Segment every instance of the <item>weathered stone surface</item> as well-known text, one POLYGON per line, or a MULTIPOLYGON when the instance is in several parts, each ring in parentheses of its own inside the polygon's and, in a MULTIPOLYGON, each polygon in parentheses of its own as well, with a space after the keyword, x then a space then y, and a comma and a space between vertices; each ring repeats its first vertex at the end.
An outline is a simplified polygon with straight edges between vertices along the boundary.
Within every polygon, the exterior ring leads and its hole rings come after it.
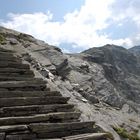
POLYGON ((5 50, 6 51, 0 51, 0 56, 4 56, 8 58, 9 57, 14 57, 14 53, 12 51, 11 53, 9 49, 9 51, 5 50))
POLYGON ((5 140, 5 133, 0 133, 0 140, 5 140))
POLYGON ((74 105, 68 104, 54 104, 52 105, 38 105, 22 106, 6 107, 4 107, 0 109, 0 116, 3 117, 19 116, 24 116, 36 114, 50 113, 53 112, 69 112, 74 111, 73 106, 74 108, 74 105))
POLYGON ((25 72, 18 73, 16 72, 14 73, 10 72, 0 72, 0 76, 6 76, 9 77, 7 76, 14 77, 22 77, 33 78, 34 77, 34 73, 31 71, 27 71, 25 72))
POLYGON ((9 61, 14 62, 21 63, 21 59, 19 59, 13 56, 8 56, 8 57, 4 55, 3 55, 1 56, 0 57, 0 62, 5 62, 9 61))
POLYGON ((94 122, 75 122, 71 123, 44 123, 30 124, 29 127, 33 132, 37 133, 39 138, 53 138, 55 134, 55 137, 61 137, 68 136, 72 134, 74 135, 75 134, 90 132, 94 132, 93 126, 94 124, 94 122))
POLYGON ((43 104, 41 105, 45 104, 43 105, 47 104, 45 105, 50 104, 63 104, 68 103, 66 102, 70 99, 68 97, 52 96, 43 98, 39 97, 27 97, 11 98, 6 99, 8 98, 0 98, 0 107, 4 107, 17 106, 32 105, 39 105, 43 104))
POLYGON ((3 132, 8 132, 19 131, 28 130, 28 127, 25 125, 12 125, 10 126, 0 126, 0 133, 3 132))
POLYGON ((0 118, 0 126, 4 125, 8 125, 23 124, 33 123, 40 122, 65 122, 71 120, 76 120, 78 121, 79 116, 80 118, 80 113, 72 112, 60 112, 56 113, 52 113, 44 114, 39 114, 31 116, 15 117, 8 117, 0 118))
POLYGON ((2 68, 1 70, 0 68, 0 73, 19 73, 23 74, 27 72, 33 72, 33 71, 25 69, 11 68, 2 68))
MULTIPOLYGON (((95 63, 100 65, 101 66, 102 66, 104 73, 101 74, 105 76, 104 79, 107 79, 105 80, 109 81, 108 88, 107 86, 106 91, 109 91, 108 93, 103 92, 102 88, 103 89, 105 90, 105 85, 103 88, 101 87, 100 86, 98 90, 97 88, 98 93, 106 94, 106 97, 102 99, 107 103, 113 106, 119 107, 121 108, 125 102, 129 100, 133 102, 137 102, 138 104, 140 97, 139 99, 138 91, 140 91, 139 85, 140 81, 140 73, 139 64, 136 57, 131 52, 124 48, 119 46, 106 44, 105 46, 98 48, 92 48, 83 52, 82 55, 83 55, 83 59, 91 63, 89 64, 93 64, 95 63), (109 87, 112 91, 112 94, 109 90, 109 87), (114 88, 115 90, 112 89, 114 88)), ((95 82, 94 83, 94 84, 96 87, 100 85, 95 82)), ((100 76, 98 75, 97 75, 98 77, 100 76)))
POLYGON ((20 131, 16 131, 14 133, 14 131, 7 134, 14 135, 27 134, 31 133, 30 130, 24 130, 20 131))
POLYGON ((4 63, 6 62, 0 62, 0 68, 13 68, 26 69, 30 69, 30 66, 27 64, 23 64, 15 62, 13 62, 7 61, 9 62, 4 63))
POLYGON ((106 140, 109 138, 110 140, 110 138, 109 134, 105 133, 86 133, 88 134, 75 135, 73 136, 63 137, 64 140, 103 140, 101 139, 106 140))
POLYGON ((0 76, 0 81, 32 81, 36 80, 35 81, 39 79, 37 78, 30 78, 26 76, 25 77, 21 77, 9 76, 0 76))
POLYGON ((35 81, 8 81, 0 82, 0 88, 4 88, 10 90, 16 90, 14 89, 18 90, 19 89, 24 91, 27 90, 41 90, 46 88, 46 82, 44 81, 39 81, 33 80, 35 81))
MULTIPOLYGON (((133 127, 135 127, 140 122, 138 114, 140 111, 139 106, 140 76, 139 72, 140 68, 139 46, 135 47, 132 55, 132 50, 128 52, 128 50, 118 46, 112 45, 106 45, 102 47, 98 48, 92 48, 82 53, 72 54, 63 54, 60 49, 49 45, 30 36, 23 34, 10 30, 4 29, 0 27, 0 32, 5 38, 5 45, 0 45, 1 47, 14 50, 18 53, 15 55, 14 52, 2 50, 0 48, 0 59, 1 65, 0 70, 4 68, 13 68, 22 70, 21 61, 17 61, 15 56, 17 55, 21 57, 29 62, 33 68, 39 68, 39 72, 43 75, 40 71, 44 68, 48 69, 54 74, 52 79, 45 76, 48 83, 47 85, 53 86, 50 89, 57 88, 61 91, 64 96, 70 96, 71 98, 70 102, 76 104, 78 108, 83 113, 80 120, 95 120, 102 126, 108 129, 115 134, 112 129, 110 124, 114 123, 116 124, 127 123, 133 127), (17 40, 17 44, 13 46, 8 39, 9 38, 17 40), (26 54, 27 53, 31 56, 27 60, 22 54, 26 54), (3 63, 9 63, 8 67, 3 63), (130 123, 130 119, 136 120, 130 123), (78 87, 73 87, 73 85, 78 85, 78 87), (31 60, 37 60, 34 62, 31 60)), ((47 107, 47 105, 38 105, 39 101, 38 104, 23 106, 21 110, 20 109, 21 106, 13 106, 0 108, 1 117, 3 115, 5 109, 5 115, 14 116, 14 113, 17 111, 16 115, 21 117, 23 115, 30 116, 36 114, 44 114, 46 113, 59 111, 55 105, 54 109, 47 107)), ((0 81, 34 81, 34 78, 26 78, 29 76, 17 77, 13 74, 20 72, 14 70, 12 76, 3 75, 3 73, 9 73, 3 70, 0 77, 0 81)), ((27 91, 46 90, 39 87, 5 88, 1 87, 0 91, 15 90, 27 91)), ((18 94, 13 94, 13 97, 8 95, 1 96, 1 98, 6 98, 6 96, 9 98, 18 97, 18 94)), ((38 135, 43 135, 44 139, 46 134, 44 132, 38 135)), ((65 134, 62 131, 59 135, 56 131, 57 136, 65 134)), ((29 93, 28 97, 32 97, 34 95, 29 93)), ((8 135, 13 135, 18 134, 12 134, 8 132, 8 135)), ((23 93, 20 97, 25 97, 23 93)), ((24 69, 28 71, 29 67, 24 69)), ((74 135, 73 131, 70 135, 74 135)), ((67 109, 62 107, 65 111, 67 109)), ((96 128, 96 132, 98 131, 96 128)))
POLYGON ((51 91, 0 91, 0 98, 7 98, 22 97, 39 97, 54 96, 61 96, 60 92, 55 91, 49 92, 51 91))
POLYGON ((28 78, 33 78, 34 76, 34 75, 33 71, 25 69, 10 68, 2 68, 4 69, 0 69, 0 77, 6 77, 7 75, 7 79, 9 77, 13 77, 11 78, 16 77, 18 77, 25 78, 23 77, 28 78))
POLYGON ((21 134, 19 135, 8 135, 6 136, 6 140, 32 140, 36 139, 36 134, 21 134))
POLYGON ((0 52, 2 52, 13 53, 13 51, 11 50, 6 49, 2 48, 0 48, 0 52))
POLYGON ((34 139, 37 140, 64 140, 59 138, 55 138, 53 139, 34 139))
POLYGON ((15 38, 8 38, 8 42, 9 41, 11 45, 15 45, 19 43, 15 38))
POLYGON ((137 45, 129 49, 130 52, 136 53, 136 55, 140 55, 139 53, 140 51, 140 45, 137 45))
POLYGON ((4 82, 0 82, 0 87, 4 88, 5 87, 9 88, 12 87, 24 87, 28 86, 31 87, 29 86, 33 87, 31 86, 36 86, 40 85, 38 86, 46 84, 46 82, 42 80, 41 82, 41 80, 37 81, 39 80, 35 80, 33 81, 10 81, 4 82))

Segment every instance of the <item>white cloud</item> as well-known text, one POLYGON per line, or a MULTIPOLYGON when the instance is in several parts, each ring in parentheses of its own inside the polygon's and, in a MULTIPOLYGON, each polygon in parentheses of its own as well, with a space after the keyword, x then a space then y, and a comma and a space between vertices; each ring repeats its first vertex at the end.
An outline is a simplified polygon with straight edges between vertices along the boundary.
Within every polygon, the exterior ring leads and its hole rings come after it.
MULTIPOLYGON (((140 15, 138 11, 139 10, 140 12, 138 5, 135 3, 138 2, 139 4, 139 0, 126 0, 125 2, 120 0, 85 0, 85 4, 83 5, 79 11, 74 11, 71 13, 67 13, 64 17, 64 21, 62 22, 56 22, 52 21, 53 17, 53 14, 49 12, 47 13, 22 14, 9 14, 9 20, 5 22, 1 22, 0 24, 6 27, 18 30, 27 33, 31 34, 37 38, 41 39, 53 45, 57 45, 58 46, 63 43, 74 43, 76 47, 79 47, 87 49, 87 48, 95 46, 99 46, 110 43, 110 44, 114 44, 127 46, 131 46, 135 44, 136 40, 138 45, 138 42, 139 34, 136 34, 136 39, 133 37, 128 37, 127 34, 125 38, 113 39, 106 32, 102 32, 105 28, 106 29, 113 23, 117 22, 118 27, 123 25, 123 20, 127 19, 132 20, 135 22, 138 29, 140 32, 140 15), (99 35, 98 31, 100 31, 101 32, 99 35)), ((64 50, 70 50, 70 48, 64 48, 64 50)))

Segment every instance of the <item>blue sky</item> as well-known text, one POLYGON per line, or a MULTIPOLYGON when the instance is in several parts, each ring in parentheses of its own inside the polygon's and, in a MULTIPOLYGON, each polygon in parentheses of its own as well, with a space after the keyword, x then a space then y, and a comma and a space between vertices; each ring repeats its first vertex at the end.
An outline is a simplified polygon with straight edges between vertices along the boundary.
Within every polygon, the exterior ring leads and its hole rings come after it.
POLYGON ((107 44, 114 44, 123 46, 127 48, 140 44, 140 1, 138 0, 91 0, 40 0, 1 0, 0 9, 0 25, 9 28, 13 29, 30 34, 50 44, 58 46, 65 52, 78 52, 87 49, 91 47, 101 46, 107 44))
POLYGON ((54 20, 58 21, 63 20, 63 15, 64 17, 65 13, 71 12, 76 9, 78 9, 80 8, 83 3, 84 5, 84 0, 51 0, 40 0, 42 1, 36 0, 3 0, 3 1, 1 0, 0 11, 0 17, 3 19, 7 19, 6 17, 8 13, 20 13, 18 14, 31 13, 40 12, 47 13, 47 11, 50 11, 54 16, 54 20))

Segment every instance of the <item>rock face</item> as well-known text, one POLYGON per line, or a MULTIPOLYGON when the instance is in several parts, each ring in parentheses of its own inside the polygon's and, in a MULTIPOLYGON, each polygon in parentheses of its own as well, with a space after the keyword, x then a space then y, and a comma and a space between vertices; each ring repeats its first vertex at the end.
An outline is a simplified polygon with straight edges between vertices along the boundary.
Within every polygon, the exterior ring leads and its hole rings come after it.
POLYGON ((140 46, 136 46, 129 49, 129 51, 135 55, 138 59, 140 65, 140 46))
POLYGON ((123 104, 128 104, 134 108, 137 112, 139 112, 140 94, 140 70, 139 63, 136 56, 135 56, 126 49, 123 48, 118 46, 112 45, 105 45, 105 46, 98 48, 93 48, 85 51, 79 54, 73 55, 68 55, 68 59, 61 64, 57 69, 60 75, 74 83, 78 83, 79 85, 78 89, 85 98, 89 100, 93 103, 98 103, 99 101, 103 101, 108 104, 112 106, 122 108, 123 104))
POLYGON ((139 105, 140 101, 140 85, 139 87, 140 79, 140 70, 139 63, 136 56, 135 56, 126 49, 123 48, 118 46, 112 45, 107 45, 100 48, 94 48, 83 52, 84 55, 83 59, 84 59, 90 63, 95 63, 101 65, 104 71, 104 75, 107 80, 113 86, 114 90, 112 90, 112 95, 114 95, 115 96, 111 98, 111 96, 106 100, 107 102, 108 103, 114 106, 116 106, 116 102, 118 107, 122 107, 123 104, 129 102, 127 101, 131 101, 139 105), (116 101, 112 99, 116 97, 116 101))
POLYGON ((74 110, 74 105, 67 103, 70 98, 68 97, 63 97, 59 91, 51 91, 49 87, 46 86, 46 82, 40 79, 34 77, 34 73, 30 70, 30 66, 27 64, 22 64, 22 60, 14 56, 14 52, 0 48, 1 59, 0 60, 3 63, 0 63, 0 76, 6 77, 0 80, 0 140, 30 140, 44 138, 59 138, 65 140, 70 140, 69 136, 73 136, 75 139, 82 138, 84 133, 87 139, 93 138, 96 139, 109 139, 108 133, 97 133, 95 123, 91 121, 87 122, 80 122, 79 118, 81 113, 74 110), (11 56, 13 59, 10 60, 11 56), (8 58, 4 60, 3 58, 8 58), (28 78, 28 80, 25 79, 28 78))
MULTIPOLYGON (((53 128, 55 129, 55 134, 59 137, 64 137, 63 139, 85 139, 97 139, 93 136, 98 136, 98 134, 82 135, 81 136, 77 135, 77 131, 68 131, 78 124, 74 121, 71 127, 71 117, 75 120, 80 119, 82 121, 94 121, 99 125, 98 130, 102 130, 101 132, 108 131, 112 133, 116 140, 120 140, 120 138, 114 131, 111 126, 116 124, 118 125, 127 124, 128 130, 137 128, 140 134, 139 126, 140 122, 140 55, 139 46, 133 48, 128 50, 122 47, 109 44, 98 48, 95 47, 80 53, 74 54, 65 54, 57 47, 49 45, 42 41, 36 39, 29 35, 0 27, 0 48, 4 48, 0 52, 0 97, 1 115, 2 119, 0 121, 4 126, 11 125, 8 129, 12 130, 14 126, 25 131, 26 125, 23 124, 28 121, 32 124, 27 126, 32 130, 33 134, 28 135, 31 140, 37 135, 46 138, 46 135, 50 136, 53 128), (63 129, 59 129, 61 124, 55 124, 58 120, 53 118, 62 119, 64 124, 62 125, 63 129), (63 128, 66 130, 64 134, 76 134, 74 137, 64 136, 63 128), (81 111, 81 116, 76 112, 72 111, 75 104, 75 109, 81 111), (14 51, 14 56, 6 52, 6 50, 14 51), (47 87, 43 80, 41 78, 47 81, 47 87), (14 124, 20 123, 19 127, 14 124), (45 122, 52 121, 51 124, 45 122), (67 104, 68 100, 71 104, 67 104), (33 117, 32 114, 36 114, 33 117)), ((14 140, 19 138, 19 134, 14 137, 12 132, 8 133, 7 139, 13 138, 14 140)), ((7 135, 6 128, 2 127, 0 133, 4 138, 7 135)), ((27 134, 22 132, 22 139, 27 139, 27 134)), ((78 132, 82 133, 85 129, 83 126, 78 132)), ((100 135, 104 136, 104 132, 100 135)), ((88 128, 91 128, 90 123, 88 128)))
POLYGON ((140 55, 139 53, 140 51, 140 46, 135 46, 131 48, 128 50, 136 55, 140 55))

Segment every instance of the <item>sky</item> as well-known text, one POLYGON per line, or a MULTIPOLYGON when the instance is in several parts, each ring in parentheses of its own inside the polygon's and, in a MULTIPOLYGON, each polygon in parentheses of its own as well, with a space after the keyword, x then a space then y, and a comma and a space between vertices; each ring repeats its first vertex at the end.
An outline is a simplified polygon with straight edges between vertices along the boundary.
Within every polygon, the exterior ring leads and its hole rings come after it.
POLYGON ((140 0, 39 0, 0 0, 0 26, 2 26, 22 32, 30 34, 37 38, 45 41, 46 43, 57 46, 61 48, 63 52, 79 52, 87 49, 93 47, 97 47, 102 46, 106 44, 113 44, 121 46, 128 48, 132 47, 136 45, 140 45, 140 0))

